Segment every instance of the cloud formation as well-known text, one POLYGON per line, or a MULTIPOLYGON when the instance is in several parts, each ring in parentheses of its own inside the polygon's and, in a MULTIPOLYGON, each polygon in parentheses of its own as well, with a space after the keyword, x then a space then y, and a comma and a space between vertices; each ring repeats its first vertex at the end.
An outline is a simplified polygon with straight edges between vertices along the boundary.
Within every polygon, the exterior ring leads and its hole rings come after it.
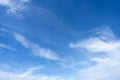
POLYGON ((0 0, 0 6, 2 6, 6 8, 7 9, 7 13, 14 15, 17 15, 21 13, 19 12, 22 12, 26 7, 26 3, 29 3, 31 1, 27 0, 0 0))
POLYGON ((38 45, 31 42, 22 35, 17 33, 14 34, 15 39, 19 42, 26 48, 30 49, 32 52, 32 54, 38 56, 38 57, 42 57, 46 59, 53 60, 62 60, 60 57, 51 50, 49 49, 43 48, 38 45))
POLYGON ((0 51, 4 49, 2 48, 11 50, 13 51, 16 51, 16 49, 9 45, 8 45, 1 43, 0 44, 0 51))
POLYGON ((21 73, 17 73, 4 71, 0 71, 0 80, 66 80, 62 78, 63 77, 55 76, 51 76, 40 74, 36 74, 32 73, 35 72, 33 71, 40 68, 31 68, 26 71, 21 73), (25 75, 22 74, 25 73, 25 75), (27 74, 26 75, 26 73, 27 73, 27 74))
POLYGON ((102 28, 104 29, 99 31, 99 36, 98 34, 98 30, 96 33, 98 35, 94 36, 90 37, 87 39, 82 40, 76 43, 70 43, 70 47, 73 48, 84 49, 89 53, 96 53, 98 54, 103 53, 108 56, 106 56, 103 58, 98 56, 96 57, 90 57, 90 59, 88 60, 96 62, 96 65, 94 65, 90 67, 83 69, 79 70, 79 73, 80 77, 78 77, 82 80, 119 80, 120 76, 119 77, 120 71, 120 53, 119 55, 120 51, 120 40, 116 38, 116 37, 112 31, 109 27, 106 28, 102 28))

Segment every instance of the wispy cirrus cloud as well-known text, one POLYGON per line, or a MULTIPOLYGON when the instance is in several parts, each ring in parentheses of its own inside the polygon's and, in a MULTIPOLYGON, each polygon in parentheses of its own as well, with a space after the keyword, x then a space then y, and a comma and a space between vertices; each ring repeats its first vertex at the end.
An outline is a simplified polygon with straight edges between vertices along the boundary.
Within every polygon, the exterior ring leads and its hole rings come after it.
POLYGON ((29 1, 31 0, 0 0, 0 6, 2 6, 6 8, 7 9, 7 13, 14 15, 18 15, 27 7, 26 4, 27 3, 31 2, 29 1))
POLYGON ((14 35, 15 39, 19 42, 26 48, 30 49, 31 50, 33 55, 47 59, 52 60, 62 60, 58 55, 51 50, 49 49, 43 48, 36 44, 31 42, 26 38, 22 35, 17 33, 14 33, 14 35))
MULTIPOLYGON (((11 45, 3 43, 5 42, 0 42, 0 52, 4 52, 4 49, 7 49, 12 51, 16 51, 16 49, 11 45)), ((8 32, 9 31, 5 29, 0 27, 0 38, 1 36, 4 37, 5 36, 4 32, 8 32)))
POLYGON ((76 43, 70 43, 70 47, 72 48, 85 49, 87 53, 92 53, 96 54, 96 53, 98 54, 103 53, 108 56, 103 57, 105 58, 98 56, 90 57, 89 60, 92 61, 96 62, 96 65, 94 65, 90 67, 83 69, 78 70, 79 72, 80 77, 78 77, 82 80, 119 80, 120 68, 120 53, 119 55, 120 51, 120 40, 116 38, 115 34, 112 31, 109 27, 103 27, 102 30, 98 31, 97 31, 95 36, 90 37, 87 39, 82 40, 76 43), (99 34, 97 33, 99 32, 99 34))
POLYGON ((3 80, 51 80, 49 79, 54 80, 65 80, 65 79, 59 76, 51 76, 43 74, 38 73, 40 74, 36 74, 32 73, 35 71, 33 70, 38 70, 42 68, 39 67, 32 67, 34 68, 29 68, 28 70, 21 73, 10 72, 4 71, 1 70, 0 73, 0 79, 3 80), (24 73, 24 74, 23 75, 23 73, 24 73))
POLYGON ((0 28, 0 31, 8 32, 6 29, 2 28, 0 28))
POLYGON ((43 69, 45 67, 43 66, 36 66, 38 67, 34 67, 28 68, 28 70, 20 74, 19 73, 19 77, 22 77, 20 78, 25 77, 32 74, 34 71, 43 69))
POLYGON ((8 45, 1 43, 0 44, 0 48, 2 49, 5 48, 3 49, 8 49, 14 51, 16 51, 16 49, 9 45, 8 45))

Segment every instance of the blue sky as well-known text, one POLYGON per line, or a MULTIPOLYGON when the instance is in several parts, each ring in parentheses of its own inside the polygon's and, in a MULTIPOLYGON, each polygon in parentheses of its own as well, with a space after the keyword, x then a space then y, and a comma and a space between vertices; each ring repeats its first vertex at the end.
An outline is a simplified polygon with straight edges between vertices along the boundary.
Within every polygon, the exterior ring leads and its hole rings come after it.
POLYGON ((120 35, 120 31, 119 33, 120 27, 120 12, 119 5, 120 1, 116 0, 0 0, 0 80, 58 80, 119 80, 120 76, 119 77, 120 71, 120 35))

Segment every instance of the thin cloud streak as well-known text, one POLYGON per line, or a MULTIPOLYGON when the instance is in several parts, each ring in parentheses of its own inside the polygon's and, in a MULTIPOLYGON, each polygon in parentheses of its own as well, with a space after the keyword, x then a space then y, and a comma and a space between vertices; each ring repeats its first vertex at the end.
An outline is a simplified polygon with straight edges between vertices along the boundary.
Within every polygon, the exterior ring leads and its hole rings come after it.
POLYGON ((3 48, 10 50, 15 51, 16 51, 16 49, 9 45, 8 45, 1 43, 0 44, 0 48, 4 49, 3 48))
MULTIPOLYGON (((21 73, 30 73, 31 74, 27 74, 23 76, 22 77, 20 73, 9 72, 5 71, 0 71, 0 79, 3 80, 14 80, 12 79, 17 80, 51 80, 49 79, 54 80, 65 80, 65 79, 59 76, 50 76, 42 74, 34 74, 32 71, 37 68, 29 68, 31 69, 27 69, 29 70, 21 73), (7 76, 7 77, 6 78, 6 76, 7 76)), ((22 74, 22 75, 23 75, 24 74, 22 74)))
POLYGON ((52 60, 62 60, 60 57, 51 50, 49 49, 43 48, 38 45, 31 42, 22 35, 17 33, 14 33, 14 35, 15 39, 19 42, 26 48, 30 49, 31 50, 33 55, 47 59, 52 60))

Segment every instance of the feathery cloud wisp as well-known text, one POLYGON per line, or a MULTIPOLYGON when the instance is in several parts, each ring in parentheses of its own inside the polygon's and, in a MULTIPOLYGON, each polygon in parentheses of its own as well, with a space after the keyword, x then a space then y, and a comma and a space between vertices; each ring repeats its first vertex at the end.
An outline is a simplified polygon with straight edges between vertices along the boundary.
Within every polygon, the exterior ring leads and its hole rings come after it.
POLYGON ((26 5, 24 4, 31 2, 28 0, 0 0, 0 6, 3 6, 7 8, 7 13, 14 14, 12 15, 17 15, 26 8, 26 5))
POLYGON ((23 74, 11 72, 4 71, 0 71, 0 79, 3 80, 51 80, 49 79, 54 80, 66 80, 59 76, 50 76, 42 74, 35 74, 31 71, 35 71, 33 70, 37 68, 29 68, 31 69, 27 69, 29 70, 22 73, 31 73, 29 74, 25 74, 23 77, 23 74), (22 76, 21 77, 21 75, 22 75, 22 76), (6 78, 6 76, 7 76, 7 77, 6 78))
POLYGON ((45 58, 51 60, 62 60, 59 56, 52 51, 53 50, 43 48, 38 45, 33 43, 26 39, 23 35, 16 33, 14 35, 15 39, 19 42, 26 48, 30 49, 34 55, 45 58))
POLYGON ((0 44, 0 48, 5 48, 10 50, 15 51, 16 49, 9 45, 8 45, 1 43, 0 44))

